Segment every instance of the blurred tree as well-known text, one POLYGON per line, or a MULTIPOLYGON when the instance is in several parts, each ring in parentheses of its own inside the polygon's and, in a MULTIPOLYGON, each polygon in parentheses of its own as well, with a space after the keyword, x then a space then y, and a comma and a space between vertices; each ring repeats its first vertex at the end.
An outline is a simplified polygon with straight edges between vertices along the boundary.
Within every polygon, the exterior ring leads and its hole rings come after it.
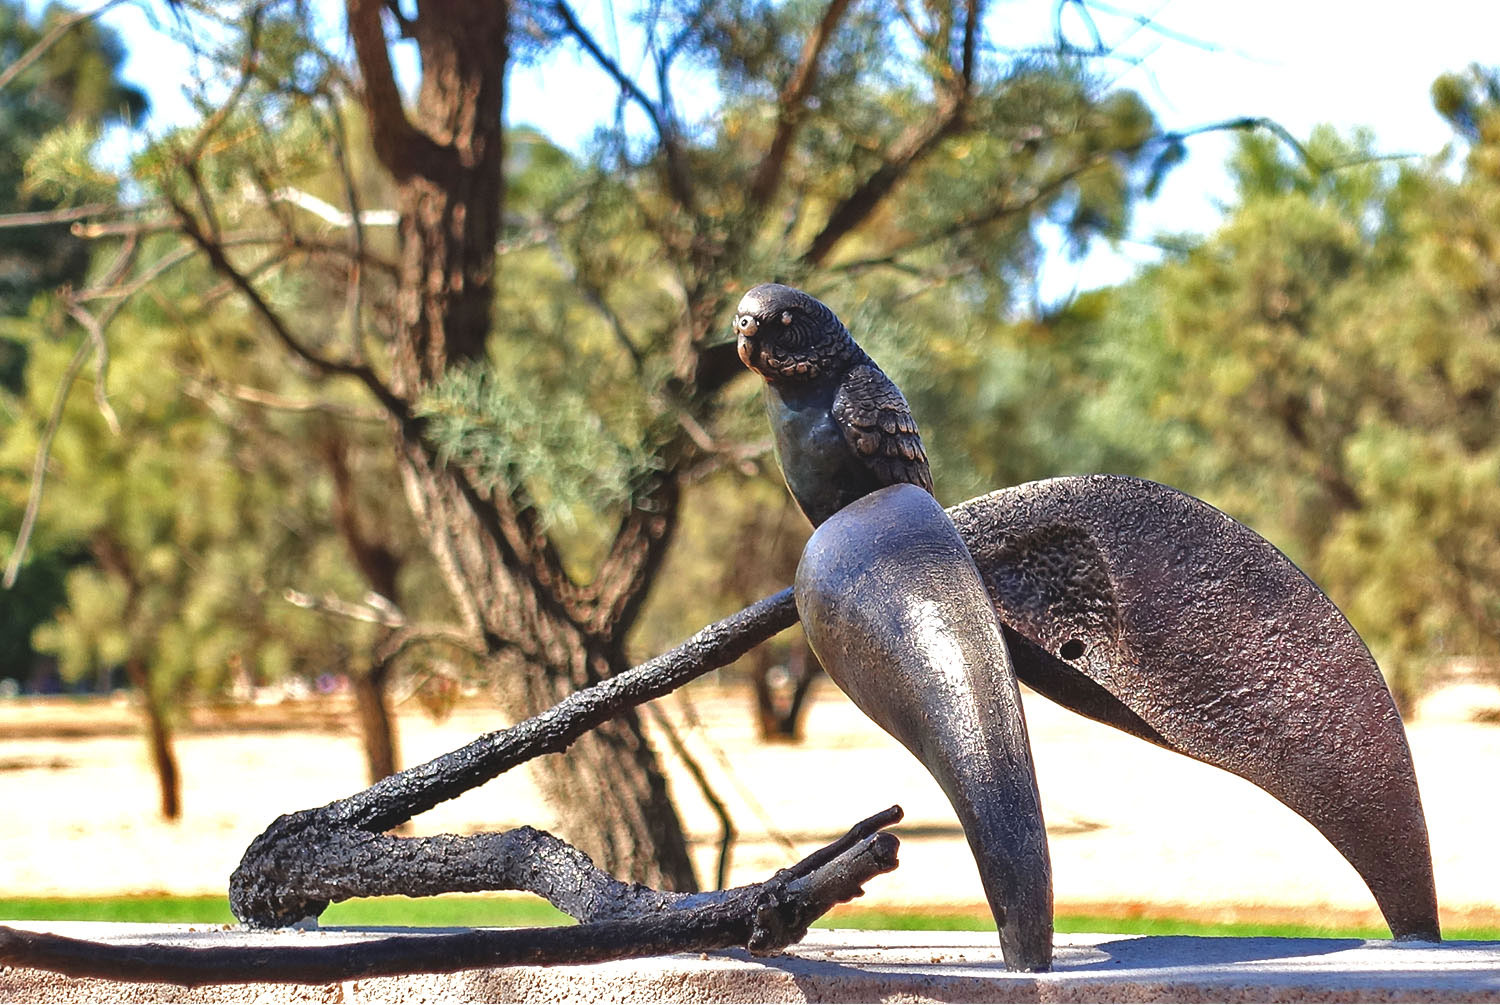
MULTIPOLYGON (((16 583, 11 589, 0 593, 0 679, 9 679, 25 685, 34 673, 37 654, 31 642, 32 630, 50 619, 65 602, 64 578, 69 568, 77 562, 79 555, 60 550, 41 549, 20 571, 16 583)), ((5 507, 5 517, 13 516, 12 509, 5 507)))
MULTIPOLYGON (((145 95, 117 78, 124 52, 114 35, 57 4, 48 6, 37 21, 30 17, 25 3, 0 0, 0 181, 0 325, 24 320, 36 295, 63 284, 81 282, 89 260, 88 243, 71 235, 66 221, 16 226, 28 214, 45 214, 59 207, 59 200, 25 185, 25 165, 41 144, 64 128, 96 129, 108 124, 137 122, 146 112, 145 95)), ((22 571, 14 587, 0 591, 0 676, 24 680, 32 674, 37 655, 30 642, 33 628, 49 617, 63 596, 62 575, 80 558, 75 550, 51 551, 42 548, 22 571)), ((26 342, 0 327, 0 395, 20 393, 25 382, 26 342)), ((9 493, 0 493, 0 526, 15 526, 20 520, 19 505, 12 511, 9 493)), ((0 403, 0 426, 12 419, 0 403)))
MULTIPOLYGON (((627 646, 683 516, 685 491, 711 473, 766 464, 737 445, 765 439, 755 399, 724 326, 741 289, 771 277, 799 283, 835 302, 866 305, 849 319, 895 353, 889 369, 930 405, 922 421, 939 430, 973 423, 961 398, 926 374, 935 359, 959 360, 1010 310, 1037 251, 1036 225, 1051 220, 1076 244, 1123 231, 1130 205, 1179 139, 1162 135, 1139 98, 1103 88, 1075 56, 1009 58, 983 37, 983 5, 660 4, 640 10, 641 51, 611 56, 568 3, 479 4, 469 0, 422 0, 413 7, 349 0, 346 9, 359 81, 317 38, 300 5, 265 3, 240 10, 178 5, 211 69, 202 74, 202 123, 164 138, 135 167, 148 201, 137 229, 173 226, 248 306, 266 339, 297 372, 361 391, 385 412, 408 506, 445 582, 457 622, 412 634, 477 648, 516 716, 538 712, 571 690, 628 666, 627 646), (558 45, 575 49, 622 95, 616 126, 602 131, 586 163, 565 156, 536 134, 502 132, 507 68, 558 45), (389 248, 361 222, 382 184, 394 191, 398 239, 389 248), (380 179, 363 173, 348 120, 348 99, 360 101, 380 179), (411 101, 397 84, 390 49, 413 41, 422 69, 411 101), (686 87, 723 96, 700 121, 686 121, 675 98, 686 87), (334 152, 335 178, 317 175, 324 149, 334 152), (341 283, 336 313, 326 292, 341 283)), ((641 722, 631 713, 542 766, 566 835, 610 871, 671 888, 695 885, 680 824, 641 722)), ((942 462, 959 471, 977 448, 942 462)))
MULTIPOLYGON (((49 449, 48 507, 41 531, 49 541, 82 542, 93 561, 67 573, 65 606, 34 634, 37 648, 55 655, 70 680, 121 665, 140 696, 165 817, 182 812, 172 732, 190 698, 276 682, 291 673, 309 678, 349 670, 356 681, 372 669, 364 663, 390 664, 399 653, 381 648, 395 633, 377 600, 352 605, 341 600, 382 588, 397 595, 403 555, 388 552, 376 587, 349 558, 348 527, 370 503, 351 489, 352 478, 389 455, 370 451, 370 432, 382 429, 350 405, 289 375, 246 331, 247 319, 201 271, 180 272, 114 321, 107 415, 83 395, 70 398, 49 449), (361 613, 365 621, 308 612, 287 602, 287 594, 303 606, 361 613), (163 382, 175 383, 180 394, 161 394, 163 382)), ((23 420, 0 452, 0 469, 27 470, 76 348, 39 325, 30 349, 29 394, 14 403, 23 420)), ((389 727, 373 733, 385 746, 371 749, 372 763, 383 748, 387 771, 395 756, 389 727)), ((410 534, 397 513, 382 520, 394 535, 410 534)), ((380 546, 360 537, 361 547, 378 552, 380 546)))
MULTIPOLYGON (((48 36, 74 16, 70 9, 53 3, 42 13, 40 23, 30 21, 24 2, 0 1, 0 74, 13 66, 21 69, 0 90, 0 214, 35 213, 56 209, 60 201, 25 184, 25 165, 46 137, 60 138, 60 126, 97 130, 112 123, 137 123, 146 113, 146 99, 140 91, 119 81, 118 74, 125 53, 114 34, 90 21, 78 21, 50 42, 48 36), (21 62, 38 48, 34 59, 28 66, 21 62)), ((0 228, 0 316, 24 317, 35 294, 82 279, 88 263, 87 243, 71 235, 67 221, 29 226, 0 228)), ((0 385, 14 392, 20 391, 25 358, 19 342, 0 337, 0 385)))
MULTIPOLYGON (((205 330, 227 315, 218 313, 214 322, 194 315, 192 305, 211 310, 226 290, 220 289, 203 299, 149 282, 184 262, 187 255, 143 249, 142 237, 160 225, 91 221, 116 200, 115 180, 93 164, 91 149, 102 125, 110 118, 96 114, 65 121, 40 140, 28 161, 25 188, 41 200, 72 207, 53 213, 38 211, 10 221, 28 233, 51 229, 62 233, 71 244, 87 252, 87 238, 68 232, 66 220, 84 220, 73 229, 96 239, 112 257, 107 278, 96 275, 93 287, 74 289, 86 279, 80 273, 51 300, 11 324, 19 360, 27 346, 43 335, 63 339, 62 318, 76 321, 86 334, 70 365, 42 375, 15 410, 31 421, 41 440, 18 437, 10 442, 17 499, 24 494, 22 452, 35 451, 55 469, 59 459, 50 446, 62 423, 45 419, 42 393, 56 393, 60 404, 91 353, 95 361, 95 398, 106 424, 119 425, 106 388, 110 357, 101 329, 143 290, 175 300, 175 311, 137 315, 126 309, 123 316, 149 326, 177 326, 176 342, 158 330, 153 347, 178 363, 176 374, 178 389, 205 402, 198 412, 187 411, 189 423, 211 418, 229 426, 239 452, 251 461, 236 460, 252 483, 271 472, 297 470, 302 500, 322 508, 321 518, 308 513, 290 524, 298 535, 342 540, 348 553, 344 562, 362 574, 365 582, 355 593, 370 591, 381 599, 373 606, 327 601, 322 593, 307 594, 291 587, 329 586, 314 557, 302 567, 275 564, 272 553, 251 550, 234 558, 248 575, 254 569, 245 563, 246 555, 257 555, 273 564, 225 589, 222 610, 244 612, 246 624, 260 624, 263 594, 285 587, 305 604, 380 623, 381 630, 373 636, 368 624, 343 626, 331 632, 330 645, 303 646, 303 637, 278 631, 250 633, 257 637, 277 637, 290 644, 290 654, 277 650, 266 657, 274 672, 264 673, 260 654, 233 651, 232 665, 243 670, 241 683, 272 680, 288 667, 301 670, 318 665, 350 674, 371 781, 397 770, 397 752, 388 689, 396 665, 405 658, 411 628, 386 607, 398 580, 425 574, 408 566, 410 533, 399 519, 370 517, 385 506, 386 493, 375 491, 380 480, 394 480, 383 435, 370 439, 369 415, 359 416, 353 429, 339 426, 359 409, 341 405, 320 392, 299 398, 307 385, 277 361, 269 366, 255 362, 245 349, 258 343, 224 338, 221 345, 241 345, 240 353, 224 352, 210 362, 191 327, 205 330), (245 413, 259 408, 302 416, 270 423, 248 420, 245 413), (372 459, 384 457, 384 473, 370 478, 372 459), (148 265, 132 276, 143 259, 148 265)), ((155 669, 155 648, 168 629, 190 633, 203 630, 193 619, 191 598, 179 597, 175 609, 165 598, 150 623, 138 623, 139 606, 134 602, 95 612, 116 618, 90 627, 94 632, 138 631, 138 653, 125 664, 133 681, 142 685, 154 759, 162 780, 164 809, 175 814, 175 767, 170 751, 170 721, 194 689, 177 687, 183 667, 155 669)), ((82 541, 100 566, 93 572, 131 593, 149 588, 132 561, 140 547, 174 547, 173 508, 181 499, 145 494, 135 497, 130 506, 161 507, 147 532, 133 541, 115 541, 100 532, 111 522, 94 507, 80 511, 100 516, 104 526, 87 527, 63 518, 40 530, 40 537, 76 551, 82 541)), ((2 71, 13 81, 26 82, 34 67, 55 64, 75 33, 90 30, 89 16, 73 15, 56 21, 26 54, 2 71)), ((65 614, 54 627, 40 634, 59 652, 68 640, 57 637, 59 627, 74 634, 65 668, 73 678, 88 676, 85 664, 113 650, 83 643, 80 625, 65 614)), ((193 475, 222 470, 187 438, 166 446, 162 465, 182 464, 193 475)), ((312 147, 327 181, 336 191, 344 175, 327 163, 338 151, 312 147)), ((19 576, 21 586, 58 563, 45 561, 45 547, 32 548, 39 556, 19 576)), ((45 619, 58 604, 29 603, 34 619, 25 624, 22 639, 29 649, 32 627, 45 619)), ((60 570, 51 583, 27 586, 28 601, 63 593, 60 570)), ((243 542, 211 538, 193 539, 194 549, 232 549, 243 542)), ((29 508, 26 516, 5 522, 21 525, 22 546, 12 553, 19 560, 33 527, 29 508)), ((77 468, 60 473, 75 480, 59 492, 65 504, 70 491, 93 491, 76 480, 84 473, 77 468)), ((300 553, 315 557, 320 549, 303 540, 300 553)), ((162 584, 162 590, 186 589, 186 580, 162 584)), ((304 290, 316 290, 315 276, 303 276, 304 290)), ((197 683, 201 685, 218 671, 204 670, 197 683)), ((377 182, 365 186, 372 194, 384 194, 377 182)), ((340 276, 335 295, 342 296, 345 276, 340 276)), ((112 464, 106 448, 98 462, 112 464)), ((336 319, 342 309, 335 306, 328 314, 336 319)), ((434 590, 418 589, 423 596, 435 596, 434 590)), ((20 587, 6 597, 21 599, 20 587)), ((32 488, 39 487, 39 477, 31 475, 32 488)), ((244 537, 255 536, 247 524, 244 537)))
POLYGON ((1116 294, 1104 327, 1123 380, 1099 435, 1118 444, 1133 439, 1142 470, 1210 499, 1274 539, 1335 598, 1376 651, 1402 707, 1409 708, 1426 666, 1439 659, 1500 656, 1500 509, 1492 489, 1500 469, 1500 330, 1493 307, 1500 293, 1500 123, 1492 73, 1440 79, 1433 93, 1469 146, 1457 179, 1442 162, 1399 168, 1371 156, 1368 135, 1343 139, 1324 128, 1313 133, 1301 159, 1260 136, 1243 137, 1231 165, 1240 193, 1222 229, 1116 294))

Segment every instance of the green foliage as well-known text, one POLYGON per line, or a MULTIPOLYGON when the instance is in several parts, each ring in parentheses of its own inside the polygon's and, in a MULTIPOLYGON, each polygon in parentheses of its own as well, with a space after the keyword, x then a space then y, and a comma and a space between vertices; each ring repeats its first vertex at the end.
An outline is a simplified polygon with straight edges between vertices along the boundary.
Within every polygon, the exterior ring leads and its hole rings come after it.
MULTIPOLYGON (((21 568, 15 586, 0 597, 0 677, 24 678, 30 671, 35 653, 30 642, 33 630, 50 619, 66 598, 64 579, 69 568, 78 562, 81 556, 57 550, 48 550, 36 556, 21 568)), ((9 543, 6 538, 0 536, 0 542, 9 543)))
MULTIPOLYGON (((305 673, 340 664, 371 630, 335 633, 281 599, 281 589, 318 587, 317 579, 294 571, 321 550, 296 532, 310 521, 295 508, 315 504, 295 453, 258 455, 249 441, 268 433, 247 420, 226 428, 200 400, 160 393, 163 371, 191 372, 206 363, 199 352, 225 359, 212 328, 198 328, 195 346, 183 330, 130 318, 118 321, 108 387, 121 432, 113 434, 87 395, 73 394, 51 453, 43 527, 44 539, 88 548, 95 560, 67 573, 65 607, 34 633, 36 647, 57 656, 66 678, 85 678, 135 658, 149 667, 154 697, 170 705, 190 694, 217 692, 241 667, 251 680, 270 681, 287 669, 281 651, 289 644, 302 651, 296 667, 305 673)), ((74 346, 44 338, 31 346, 33 383, 24 413, 27 419, 7 441, 0 461, 10 470, 26 470, 38 443, 34 435, 74 346)))
MULTIPOLYGON (((101 126, 139 118, 146 109, 145 97, 116 78, 124 53, 113 34, 90 23, 76 25, 0 92, 0 214, 45 211, 80 201, 113 200, 116 182, 92 165, 90 154, 101 126)), ((88 267, 88 250, 63 224, 0 229, 0 361, 0 429, 18 419, 12 398, 25 389, 29 341, 46 309, 37 296, 60 284, 81 282, 88 267)), ((34 628, 49 618, 64 597, 62 575, 79 561, 77 546, 59 543, 32 549, 32 560, 23 568, 14 588, 0 593, 0 676, 29 676, 36 656, 29 642, 34 628)), ((74 12, 57 4, 48 7, 37 24, 28 17, 24 3, 0 2, 0 68, 11 66, 41 40, 48 28, 74 12)), ((0 545, 11 545, 10 533, 19 523, 28 465, 0 475, 0 545)))
MULTIPOLYGON (((119 42, 110 32, 90 22, 75 26, 0 93, 0 213, 49 210, 62 203, 60 187, 72 195, 86 191, 94 198, 114 192, 86 159, 88 139, 104 124, 137 120, 147 109, 144 96, 115 77, 124 55, 119 42), (55 183, 35 188, 26 184, 28 162, 50 165, 46 171, 55 183), (82 172, 87 184, 60 183, 69 166, 82 172)), ((57 226, 0 229, 0 315, 24 316, 36 293, 82 278, 89 258, 82 242, 70 235, 65 223, 57 226)), ((0 2, 0 67, 11 65, 41 39, 48 28, 73 11, 59 5, 49 5, 38 25, 27 18, 25 5, 17 0, 0 2)), ((14 392, 19 388, 19 363, 12 363, 0 376, 0 383, 14 392)))
MULTIPOLYGON (((1254 526, 1284 548, 1340 604, 1376 652, 1399 696, 1410 698, 1428 665, 1443 658, 1500 658, 1500 509, 1492 489, 1500 472, 1500 342, 1491 305, 1500 293, 1500 174, 1491 172, 1495 141, 1478 132, 1461 177, 1450 181, 1441 164, 1396 166, 1371 160, 1367 134, 1344 140, 1324 129, 1308 139, 1309 164, 1260 137, 1244 137, 1231 163, 1240 195, 1219 231, 1111 297, 1117 307, 1100 325, 1130 379, 1114 396, 1116 440, 1161 444, 1141 458, 1143 471, 1201 495, 1254 526)), ((1494 109, 1477 104, 1470 116, 1483 121, 1494 109)))
POLYGON ((428 433, 445 458, 475 471, 487 488, 499 487, 533 500, 544 530, 559 524, 573 529, 599 512, 619 508, 630 500, 635 483, 654 467, 655 459, 635 441, 620 437, 584 394, 573 388, 544 389, 526 380, 517 380, 515 371, 483 365, 453 369, 425 395, 419 414, 429 420, 428 433))
POLYGON ((1431 94, 1434 106, 1438 113, 1445 118, 1459 135, 1471 142, 1483 141, 1492 144, 1500 130, 1500 118, 1496 118, 1500 105, 1500 77, 1494 69, 1475 64, 1463 73, 1450 73, 1442 75, 1432 84, 1431 94))
POLYGON ((117 185, 116 177, 93 164, 92 154, 99 137, 97 124, 86 120, 77 120, 58 127, 41 139, 26 164, 26 177, 22 189, 23 194, 37 196, 59 206, 74 205, 113 199, 117 185))
MULTIPOLYGON (((113 32, 90 21, 74 25, 12 83, 0 105, 22 122, 55 125, 64 120, 127 122, 140 119, 148 110, 144 93, 120 81, 117 75, 125 54, 121 41, 113 32)), ((27 4, 8 1, 0 6, 0 66, 10 66, 37 43, 56 24, 76 11, 56 2, 42 10, 39 24, 29 19, 27 4)), ((43 130, 28 128, 24 131, 35 137, 43 130)))

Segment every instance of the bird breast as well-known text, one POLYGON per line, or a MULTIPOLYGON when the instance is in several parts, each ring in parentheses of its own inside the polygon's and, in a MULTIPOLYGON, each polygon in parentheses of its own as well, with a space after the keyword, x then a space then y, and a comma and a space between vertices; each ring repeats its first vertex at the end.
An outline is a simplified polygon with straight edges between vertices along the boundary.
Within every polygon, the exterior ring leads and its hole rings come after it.
POLYGON ((826 495, 840 495, 839 488, 849 481, 851 455, 842 433, 831 413, 832 393, 784 394, 766 384, 763 394, 773 434, 776 457, 793 497, 815 523, 821 519, 814 513, 832 513, 842 502, 821 498, 826 495))

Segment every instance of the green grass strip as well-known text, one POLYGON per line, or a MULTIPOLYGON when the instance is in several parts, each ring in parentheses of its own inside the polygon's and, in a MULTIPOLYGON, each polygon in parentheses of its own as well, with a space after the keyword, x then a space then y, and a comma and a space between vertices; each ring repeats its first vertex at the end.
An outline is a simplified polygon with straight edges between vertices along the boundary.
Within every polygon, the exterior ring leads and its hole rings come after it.
MULTIPOLYGON (((522 895, 455 895, 427 898, 384 897, 355 900, 331 906, 319 920, 323 926, 498 927, 548 926, 571 923, 570 919, 540 899, 522 895)), ((0 921, 58 920, 204 924, 231 924, 235 921, 224 896, 195 897, 0 898, 0 921)), ((1390 933, 1383 928, 1343 927, 1292 924, 1220 923, 1164 918, 1116 918, 1107 916, 1060 914, 1054 919, 1058 933, 1103 933, 1107 934, 1386 939, 1390 933)), ((837 909, 818 922, 816 927, 870 930, 994 931, 994 920, 983 913, 900 911, 845 907, 837 909)), ((1452 941, 1500 941, 1500 927, 1449 928, 1444 935, 1452 941)))

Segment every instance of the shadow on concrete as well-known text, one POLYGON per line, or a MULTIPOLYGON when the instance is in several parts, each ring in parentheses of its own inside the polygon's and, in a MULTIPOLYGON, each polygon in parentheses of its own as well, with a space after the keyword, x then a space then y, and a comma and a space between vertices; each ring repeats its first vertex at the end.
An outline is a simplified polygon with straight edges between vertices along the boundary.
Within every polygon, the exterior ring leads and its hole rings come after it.
POLYGON ((1270 937, 1232 937, 1153 935, 1133 937, 1098 943, 1096 948, 1110 956, 1111 965, 1154 969, 1189 968, 1291 958, 1320 956, 1359 948, 1367 944, 1362 939, 1317 939, 1270 937))

